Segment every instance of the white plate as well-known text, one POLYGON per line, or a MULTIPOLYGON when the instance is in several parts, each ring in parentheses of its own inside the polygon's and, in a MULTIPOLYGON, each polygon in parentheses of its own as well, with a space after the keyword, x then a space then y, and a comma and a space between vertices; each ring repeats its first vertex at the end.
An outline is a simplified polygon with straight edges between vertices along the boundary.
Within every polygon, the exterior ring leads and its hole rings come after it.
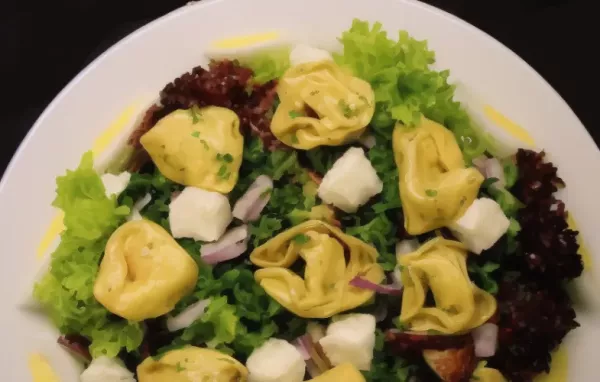
MULTIPOLYGON (((127 106, 137 103, 143 107, 168 82, 197 65, 206 63, 203 54, 210 42, 218 38, 268 30, 283 30, 293 39, 330 47, 342 31, 346 30, 354 17, 381 22, 391 33, 403 28, 419 39, 427 39, 437 55, 439 68, 450 68, 452 76, 529 131, 539 146, 548 152, 567 184, 566 203, 578 222, 583 238, 592 254, 600 253, 600 236, 595 232, 600 223, 599 182, 594 175, 600 167, 600 153, 581 123, 567 105, 543 79, 511 51, 477 29, 454 17, 429 6, 414 1, 386 0, 306 0, 300 1, 264 0, 207 0, 178 10, 140 29, 110 49, 82 72, 60 93, 34 125, 7 170, 0 186, 0 222, 4 234, 0 246, 0 290, 3 309, 0 328, 4 343, 1 361, 2 381, 29 381, 27 358, 31 352, 44 352, 64 381, 77 381, 78 371, 66 353, 55 350, 56 331, 45 318, 15 307, 30 285, 40 261, 36 256, 39 242, 56 213, 50 205, 54 197, 55 177, 77 164, 82 153, 92 147, 95 140, 127 106)), ((600 342, 600 306, 591 291, 598 291, 599 259, 595 259, 578 285, 586 302, 578 305, 578 321, 583 325, 568 336, 569 381, 597 381, 596 351, 600 342)))

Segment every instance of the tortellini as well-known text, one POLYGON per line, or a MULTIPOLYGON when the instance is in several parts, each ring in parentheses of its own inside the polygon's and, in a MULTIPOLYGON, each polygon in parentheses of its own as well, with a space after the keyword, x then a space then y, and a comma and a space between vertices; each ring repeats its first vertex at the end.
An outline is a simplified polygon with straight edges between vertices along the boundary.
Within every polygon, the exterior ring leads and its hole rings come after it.
POLYGON ((399 184, 406 231, 412 235, 418 235, 447 225, 460 217, 476 198, 484 177, 474 168, 465 168, 463 156, 452 132, 436 122, 424 118, 417 127, 407 127, 399 124, 395 127, 393 135, 393 147, 395 159, 399 172, 399 184))
POLYGON ((169 312, 181 298, 192 291, 196 283, 199 271, 196 263, 184 249, 172 238, 168 232, 156 223, 146 220, 138 220, 125 223, 114 232, 107 243, 94 286, 94 297, 109 311, 130 321, 139 321, 160 316, 169 312))
POLYGON ((473 376, 471 377, 471 381, 486 382, 507 382, 503 375, 496 369, 490 368, 483 366, 484 367, 479 366, 473 373, 473 376))
POLYGON ((377 251, 371 246, 321 221, 310 220, 281 233, 253 251, 249 259, 256 265, 262 268, 256 271, 255 278, 268 294, 290 311, 301 317, 308 318, 327 318, 344 311, 352 309, 364 303, 373 296, 373 291, 354 287, 349 284, 352 279, 358 275, 374 283, 380 283, 384 277, 383 269, 377 264, 377 251), (304 279, 289 269, 299 258, 305 261, 304 279))
POLYGON ((169 179, 177 183, 222 193, 229 193, 237 183, 239 170, 242 160, 244 141, 239 129, 240 122, 238 117, 233 111, 220 107, 210 106, 201 109, 194 107, 188 110, 177 110, 164 117, 150 130, 141 137, 140 141, 162 174, 169 179))
POLYGON ((495 313, 497 304, 495 298, 490 294, 476 286, 469 278, 466 265, 467 251, 464 245, 459 242, 437 237, 427 242, 414 252, 398 256, 398 261, 401 271, 401 276, 404 287, 400 320, 404 324, 408 325, 411 331, 424 332, 430 330, 434 330, 444 334, 451 334, 468 331, 482 325, 495 313), (436 306, 426 306, 426 300, 429 290, 433 295, 436 306))
POLYGON ((356 367, 349 363, 344 363, 329 370, 313 379, 309 380, 311 382, 337 382, 341 381, 348 382, 366 382, 365 378, 363 375, 356 367))
POLYGON ((247 381, 248 375, 247 369, 237 360, 227 355, 211 349, 201 348, 192 346, 188 346, 180 349, 172 350, 167 353, 158 359, 151 357, 146 358, 137 368, 139 382, 193 382, 200 381, 223 382, 243 382, 247 381))
POLYGON ((305 63, 290 68, 279 81, 277 90, 281 102, 272 118, 271 129, 275 136, 286 144, 297 149, 308 150, 318 146, 334 146, 341 145, 359 137, 364 131, 374 113, 374 93, 369 83, 345 72, 331 60, 305 63))

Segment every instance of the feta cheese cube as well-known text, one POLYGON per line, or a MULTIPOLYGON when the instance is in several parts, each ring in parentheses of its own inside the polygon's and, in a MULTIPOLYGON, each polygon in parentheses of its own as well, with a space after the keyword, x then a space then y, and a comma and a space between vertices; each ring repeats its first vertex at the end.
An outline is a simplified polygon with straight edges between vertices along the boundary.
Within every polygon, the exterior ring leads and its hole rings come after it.
POLYGON ((352 314, 339 317, 336 321, 331 323, 327 329, 326 336, 322 338, 319 342, 329 360, 335 366, 345 363, 350 363, 360 370, 370 370, 375 342, 376 319, 373 315, 365 314, 352 314))
POLYGON ((475 200, 465 212, 464 215, 450 225, 449 228, 458 239, 473 253, 478 254, 490 248, 505 234, 509 227, 510 223, 509 219, 505 216, 499 204, 493 200, 488 198, 481 198, 475 200))
POLYGON ((381 192, 383 188, 383 184, 364 152, 362 148, 353 147, 349 149, 337 160, 329 171, 325 175, 318 189, 318 195, 325 203, 333 205, 348 213, 356 212, 359 206, 363 205, 372 197, 381 192))
POLYGON ((260 347, 254 350, 248 359, 246 365, 249 372, 248 382, 300 382, 304 380, 305 370, 306 365, 302 355, 293 345, 286 341, 281 339, 271 338, 260 347))
POLYGON ((105 188, 106 194, 109 198, 114 194, 118 197, 120 193, 124 191, 127 186, 129 182, 131 177, 131 173, 127 172, 123 172, 118 175, 107 173, 102 175, 101 178, 103 184, 105 188))
POLYGON ((194 187, 186 187, 177 198, 170 203, 169 221, 172 234, 174 238, 192 238, 195 240, 209 242, 218 240, 223 234, 233 218, 230 205, 227 197, 217 192, 208 191, 194 187))
POLYGON ((135 382, 134 374, 124 367, 121 362, 115 359, 102 356, 101 357, 94 359, 88 367, 80 376, 80 382, 103 382, 110 381, 131 382, 135 382))
POLYGON ((300 44, 295 46, 290 53, 290 62, 292 66, 300 65, 301 64, 311 62, 325 61, 326 60, 333 61, 333 57, 328 51, 316 48, 304 44, 300 44))

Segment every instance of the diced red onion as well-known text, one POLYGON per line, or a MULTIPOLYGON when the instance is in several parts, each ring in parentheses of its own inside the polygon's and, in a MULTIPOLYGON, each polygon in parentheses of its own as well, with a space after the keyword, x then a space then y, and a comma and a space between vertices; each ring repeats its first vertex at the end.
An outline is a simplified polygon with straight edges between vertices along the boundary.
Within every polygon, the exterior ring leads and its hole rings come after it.
POLYGON ((204 300, 200 300, 193 304, 188 307, 176 316, 168 318, 166 322, 167 328, 170 332, 174 332, 188 327, 199 318, 201 317, 210 303, 210 299, 206 299, 204 300))
POLYGON ((500 188, 504 188, 506 184, 504 169, 500 161, 496 158, 489 158, 482 156, 476 158, 472 161, 474 166, 481 172, 481 174, 487 178, 495 178, 499 180, 493 185, 500 188))
POLYGON ((270 200, 270 193, 269 191, 273 189, 273 182, 271 178, 265 175, 260 175, 252 184, 246 192, 235 204, 233 210, 233 216, 245 222, 257 220, 260 216, 260 214, 270 200))
POLYGON ((474 340, 475 354, 478 357, 485 358, 494 356, 496 351, 497 344, 498 330, 497 324, 487 323, 471 331, 474 340))
POLYGON ((89 363, 92 359, 88 346, 89 346, 89 341, 85 338, 81 336, 75 335, 68 335, 64 336, 60 336, 56 342, 60 345, 71 354, 84 363, 89 363))
POLYGON ((387 304, 385 303, 381 303, 376 306, 374 313, 374 316, 376 320, 376 322, 380 322, 384 320, 387 316, 388 312, 387 304))
POLYGON ((296 348, 302 355, 303 359, 306 361, 312 358, 310 354, 313 344, 309 334, 305 334, 293 340, 293 344, 296 348))
POLYGON ((361 137, 359 140, 362 145, 369 149, 373 148, 376 144, 376 140, 375 136, 369 134, 361 137))
POLYGON ((350 282, 350 285, 359 288, 373 291, 381 294, 394 295, 402 295, 402 289, 394 285, 383 285, 374 283, 359 276, 355 276, 350 282))
POLYGON ((128 218, 129 221, 136 220, 141 220, 142 218, 141 213, 140 213, 142 209, 150 203, 152 199, 150 193, 146 193, 143 198, 139 200, 133 205, 131 214, 128 218))
POLYGON ((247 225, 242 225, 227 231, 219 241, 202 245, 200 252, 203 261, 208 264, 215 264, 236 258, 243 254, 247 249, 248 233, 248 229, 247 225))
POLYGON ((419 248, 420 245, 418 241, 414 239, 406 239, 408 240, 403 240, 397 243, 395 249, 396 257, 406 254, 411 253, 415 251, 419 248))

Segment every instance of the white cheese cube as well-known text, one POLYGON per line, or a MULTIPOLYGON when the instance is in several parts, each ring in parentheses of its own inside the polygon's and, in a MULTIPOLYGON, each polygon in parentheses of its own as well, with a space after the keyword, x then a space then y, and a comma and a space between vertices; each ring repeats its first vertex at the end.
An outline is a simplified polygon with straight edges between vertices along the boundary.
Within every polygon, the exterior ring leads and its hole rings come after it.
POLYGON ((364 149, 354 147, 349 149, 337 160, 329 171, 325 175, 319 187, 318 192, 319 197, 327 204, 332 204, 344 211, 350 213, 356 212, 359 206, 363 205, 372 197, 382 191, 383 185, 371 163, 365 155, 364 149))
POLYGON ((246 365, 249 372, 248 382, 300 382, 304 380, 305 370, 306 365, 302 355, 293 345, 286 341, 281 339, 271 338, 264 343, 261 347, 255 349, 248 359, 246 365))
POLYGON ((186 187, 177 198, 170 203, 169 221, 172 234, 174 238, 192 238, 195 240, 208 242, 218 240, 223 234, 233 218, 230 205, 227 197, 217 192, 213 192, 193 187, 186 187))
POLYGON ((290 62, 292 66, 300 65, 301 64, 311 62, 325 61, 326 60, 333 61, 333 58, 330 52, 303 44, 298 44, 300 45, 295 46, 290 53, 290 62))
POLYGON ((105 382, 109 381, 130 382, 135 382, 134 374, 124 367, 121 362, 115 359, 103 356, 93 360, 86 370, 81 374, 80 379, 81 382, 105 382))
POLYGON ((107 197, 111 197, 114 193, 118 197, 120 193, 125 190, 129 182, 131 177, 131 173, 127 172, 123 172, 118 175, 107 173, 102 175, 101 178, 102 182, 104 185, 107 197))
POLYGON ((331 323, 327 329, 326 336, 322 338, 319 342, 329 360, 335 366, 345 363, 350 363, 360 370, 370 370, 375 342, 376 319, 373 315, 365 314, 352 314, 340 317, 336 321, 331 323))
POLYGON ((493 200, 488 198, 481 198, 475 200, 465 212, 463 216, 449 226, 454 235, 473 253, 479 254, 484 250, 491 248, 506 232, 510 224, 509 220, 504 214, 499 204, 493 200))

